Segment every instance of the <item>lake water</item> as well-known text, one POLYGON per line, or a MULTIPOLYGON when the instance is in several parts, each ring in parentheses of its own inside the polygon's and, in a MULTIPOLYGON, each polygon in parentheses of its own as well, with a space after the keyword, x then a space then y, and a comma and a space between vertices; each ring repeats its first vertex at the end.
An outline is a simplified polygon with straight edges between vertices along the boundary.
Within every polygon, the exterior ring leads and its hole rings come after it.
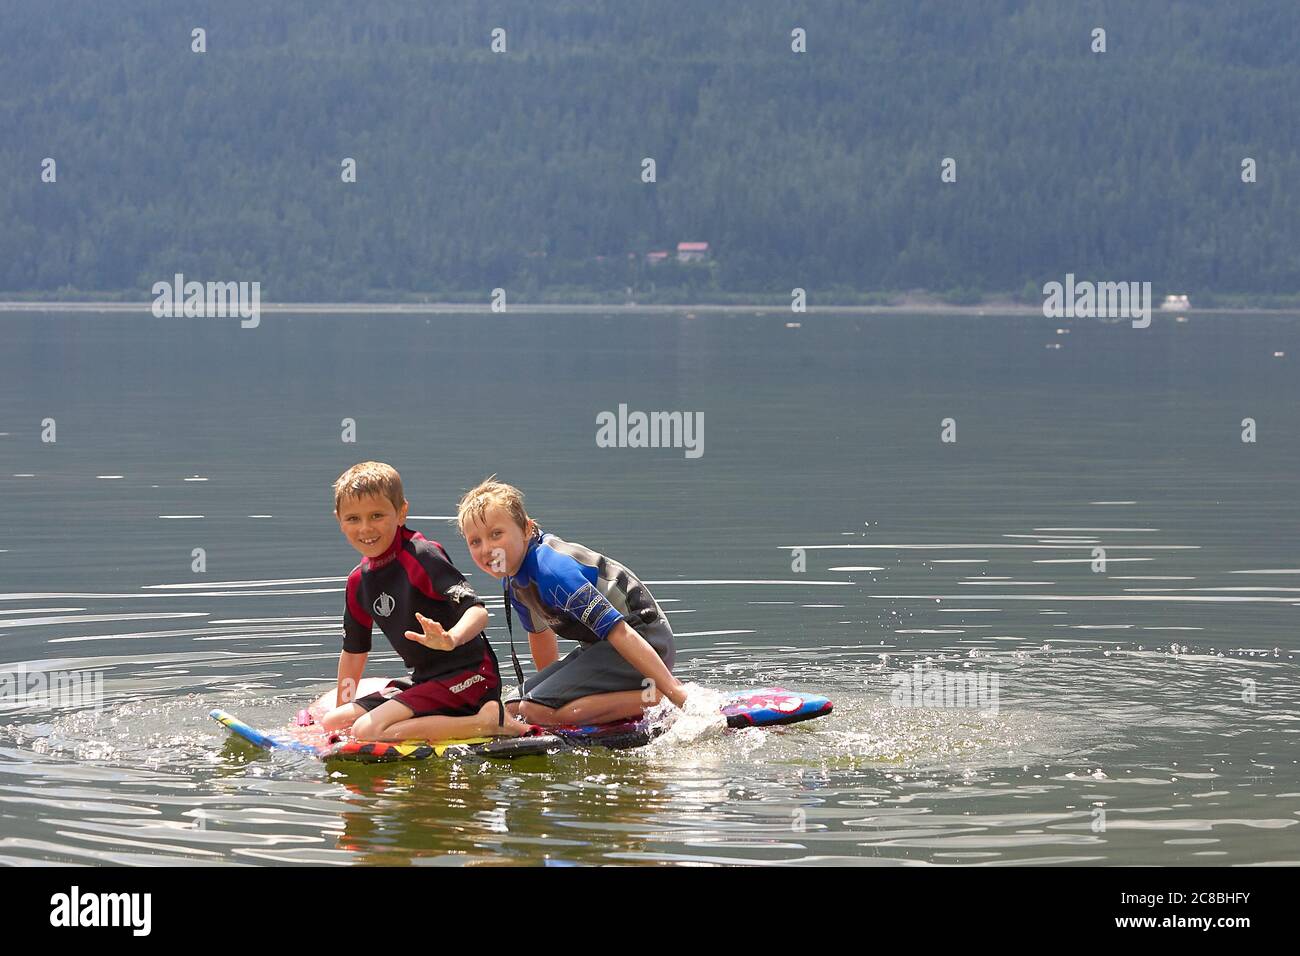
MULTIPOLYGON (((102 680, 101 708, 0 698, 0 862, 239 863, 1294 864, 1300 862, 1300 526, 1300 316, 1156 316, 1151 328, 1036 317, 905 315, 264 316, 255 330, 233 320, 20 313, 0 316, 0 664, 102 680), (386 459, 403 473, 414 528, 442 541, 463 571, 473 566, 447 517, 462 490, 492 472, 522 487, 543 527, 619 558, 647 581, 678 632, 678 675, 716 691, 777 684, 831 696, 832 716, 791 728, 664 739, 639 752, 568 752, 549 759, 329 768, 236 745, 206 714, 215 706, 272 729, 333 682, 344 578, 357 559, 331 518, 330 482, 350 463, 386 459), (627 408, 704 413, 704 451, 596 447, 596 415, 627 408), (980 692, 963 707, 901 697, 914 675, 980 692), (343 419, 356 421, 356 442, 341 441, 343 419)), ((506 660, 499 591, 472 574, 494 613, 490 635, 506 660)), ((398 674, 395 654, 372 654, 370 674, 398 674)))

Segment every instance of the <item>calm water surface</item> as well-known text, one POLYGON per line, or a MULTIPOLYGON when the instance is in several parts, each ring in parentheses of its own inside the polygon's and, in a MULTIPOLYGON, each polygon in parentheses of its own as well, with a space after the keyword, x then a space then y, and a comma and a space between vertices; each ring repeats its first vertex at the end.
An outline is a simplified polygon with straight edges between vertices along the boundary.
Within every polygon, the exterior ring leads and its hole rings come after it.
MULTIPOLYGON (((101 675, 103 707, 46 706, 0 697, 0 860, 11 863, 380 864, 1296 864, 1300 858, 1300 556, 1296 478, 1300 471, 1300 321, 1296 317, 1156 316, 1151 329, 1029 317, 845 316, 736 315, 612 316, 264 317, 256 330, 225 320, 17 314, 0 318, 0 669, 101 675), (220 706, 261 727, 277 727, 331 682, 339 647, 343 579, 356 560, 330 517, 332 478, 362 458, 387 459, 403 472, 414 528, 442 541, 463 571, 473 565, 447 519, 461 490, 493 471, 521 486, 542 526, 620 558, 649 583, 679 633, 679 675, 714 691, 775 684, 827 694, 837 705, 832 717, 788 729, 665 738, 641 752, 573 752, 548 759, 334 768, 237 745, 205 714, 220 706), (597 448, 596 414, 628 408, 704 412, 704 451, 597 448), (971 681, 988 692, 975 706, 902 706, 897 690, 919 665, 923 680, 971 681), (342 420, 356 420, 356 443, 341 442, 342 420), (41 442, 42 420, 54 419, 57 441, 41 442), (205 549, 206 572, 192 572, 193 549, 205 549), (958 440, 940 441, 948 417, 958 440)), ((506 644, 498 592, 481 574, 469 578, 488 596, 498 651, 506 644)), ((370 674, 399 672, 392 652, 373 654, 370 674)))

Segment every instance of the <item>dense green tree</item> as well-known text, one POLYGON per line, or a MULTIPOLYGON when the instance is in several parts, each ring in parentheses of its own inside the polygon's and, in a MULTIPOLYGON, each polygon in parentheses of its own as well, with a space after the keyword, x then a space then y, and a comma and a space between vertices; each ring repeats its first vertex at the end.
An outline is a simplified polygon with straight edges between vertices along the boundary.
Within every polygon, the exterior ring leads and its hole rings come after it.
POLYGON ((260 279, 266 299, 485 297, 498 285, 534 298, 585 289, 608 300, 739 295, 787 296, 794 285, 835 294, 928 287, 961 302, 1063 276, 1150 280, 1161 290, 1272 293, 1300 291, 1300 72, 1294 68, 1300 13, 1292 0, 1234 5, 1147 0, 1143 4, 933 0, 718 3, 677 0, 497 0, 430 6, 395 0, 288 7, 236 0, 213 4, 68 2, 53 17, 45 5, 0 0, 0 291, 52 295, 74 290, 142 298, 163 277, 260 279), (644 254, 687 239, 710 242, 712 264, 647 266, 644 254), (207 29, 207 53, 190 52, 190 30, 207 29), (493 28, 507 30, 508 53, 489 52, 493 28), (808 53, 790 52, 792 28, 807 30, 808 53), (58 183, 41 183, 41 160, 57 159, 58 183), (640 182, 642 158, 656 159, 658 182, 640 182), (1257 183, 1241 182, 1242 158, 1257 160, 1257 183), (357 183, 341 182, 343 157, 357 160, 357 183), (957 182, 940 182, 943 158, 956 160, 957 182), (1106 29, 1107 52, 1091 52, 1093 28, 1106 29))

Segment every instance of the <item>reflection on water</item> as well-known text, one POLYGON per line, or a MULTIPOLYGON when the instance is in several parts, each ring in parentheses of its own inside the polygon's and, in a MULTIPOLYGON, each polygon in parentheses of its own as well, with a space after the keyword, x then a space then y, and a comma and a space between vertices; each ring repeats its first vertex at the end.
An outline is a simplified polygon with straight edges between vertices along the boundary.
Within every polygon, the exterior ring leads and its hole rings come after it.
MULTIPOLYGON (((427 423, 396 385, 360 395, 349 380, 317 374, 351 338, 348 319, 280 320, 250 339, 208 326, 147 336, 124 319, 5 319, 19 350, 0 361, 7 434, 0 438, 0 668, 12 675, 94 675, 100 705, 0 698, 0 862, 424 864, 761 863, 809 864, 1298 863, 1300 689, 1295 484, 1300 455, 1297 384, 1248 359, 1298 336, 1292 324, 1153 327, 1166 352, 1159 381, 1135 387, 1129 330, 1078 325, 1068 348, 1044 356, 1027 320, 914 323, 810 317, 796 333, 766 319, 642 320, 635 344, 604 337, 615 358, 540 411, 527 382, 503 386, 511 417, 467 403, 451 430, 427 423), (205 715, 218 706, 261 728, 277 728, 333 680, 344 575, 353 562, 329 517, 328 481, 360 457, 390 458, 402 469, 418 527, 471 567, 446 515, 459 491, 492 470, 520 482, 544 525, 624 559, 652 586, 679 634, 679 675, 705 689, 787 686, 831 696, 833 716, 793 727, 725 732, 684 725, 638 752, 568 751, 549 758, 326 766, 300 755, 262 752, 232 738, 205 715), (595 449, 594 414, 618 403, 703 410, 714 437, 701 460, 595 449), (1231 430, 1246 413, 1269 420, 1275 441, 1244 449, 1231 430), (61 419, 57 448, 16 438, 52 406, 61 419), (367 423, 365 443, 340 449, 336 423, 345 413, 367 423), (964 424, 956 447, 940 446, 937 422, 955 409, 964 424), (1210 361, 1233 327, 1236 364, 1210 361), (272 402, 268 378, 296 384, 272 402), (209 371, 205 357, 220 349, 231 363, 209 371), (52 391, 50 365, 75 385, 52 391), (427 453, 454 436, 457 456, 427 453), (628 380, 634 352, 646 378, 628 380), (190 570, 200 546, 209 571, 190 570)), ((433 401, 416 373, 440 347, 478 355, 500 348, 560 373, 575 360, 561 342, 608 335, 610 318, 507 319, 513 335, 490 334, 473 320, 444 317, 436 341, 424 321, 386 326, 388 368, 418 400, 433 401)), ((448 394, 467 394, 473 373, 462 361, 438 367, 448 394)), ((499 594, 471 576, 486 594, 499 653, 505 645, 499 594)), ((375 652, 370 671, 397 673, 393 654, 375 652)))
POLYGON ((1262 715, 1240 695, 1247 679, 1272 700, 1300 700, 1293 653, 1124 644, 1052 646, 974 638, 982 647, 904 652, 843 644, 697 647, 681 667, 684 676, 730 687, 763 684, 780 673, 789 685, 818 689, 837 701, 833 717, 789 728, 721 732, 682 742, 669 736, 634 752, 579 751, 517 761, 439 760, 403 765, 325 765, 296 753, 264 753, 228 735, 204 716, 212 706, 227 709, 262 727, 282 726, 319 683, 292 678, 308 656, 324 668, 333 654, 310 641, 292 651, 256 651, 261 638, 245 635, 241 649, 35 662, 28 665, 93 668, 105 674, 106 706, 41 715, 11 714, 2 729, 0 801, 26 832, 5 827, 2 858, 112 861, 458 863, 566 861, 889 862, 919 861, 1134 862, 1151 858, 1289 860, 1276 832, 1294 827, 1296 709, 1272 706, 1262 715), (895 694, 919 663, 927 674, 996 673, 996 708, 899 707, 895 694))

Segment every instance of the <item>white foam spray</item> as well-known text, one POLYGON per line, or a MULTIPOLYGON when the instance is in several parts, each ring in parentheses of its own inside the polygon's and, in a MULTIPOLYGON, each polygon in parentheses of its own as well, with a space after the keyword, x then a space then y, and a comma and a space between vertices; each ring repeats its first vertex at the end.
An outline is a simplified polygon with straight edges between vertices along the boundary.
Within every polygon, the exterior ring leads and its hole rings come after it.
POLYGON ((666 729, 652 744, 657 750, 689 745, 703 739, 720 735, 727 726, 726 719, 720 711, 727 697, 724 693, 690 683, 683 684, 687 697, 685 707, 680 709, 665 699, 645 712, 652 725, 657 726, 663 725, 666 729))

